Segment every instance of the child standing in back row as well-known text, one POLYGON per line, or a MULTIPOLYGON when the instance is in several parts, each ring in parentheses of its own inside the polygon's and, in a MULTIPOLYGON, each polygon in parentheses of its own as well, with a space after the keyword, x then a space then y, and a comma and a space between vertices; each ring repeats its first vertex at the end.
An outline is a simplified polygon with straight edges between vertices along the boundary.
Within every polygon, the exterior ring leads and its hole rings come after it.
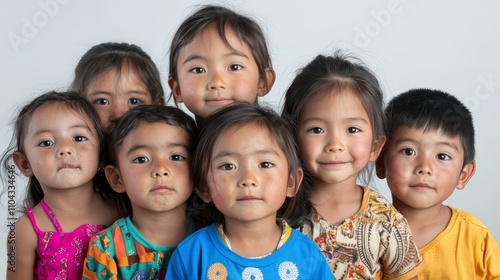
POLYGON ((158 69, 149 55, 138 46, 133 44, 113 42, 106 42, 91 47, 80 59, 75 69, 75 76, 70 88, 74 91, 78 92, 94 106, 99 114, 105 132, 109 131, 110 127, 117 122, 126 111, 139 105, 150 104, 164 105, 164 91, 162 86, 158 69))
POLYGON ((192 192, 192 184, 189 169, 192 143, 196 133, 196 127, 193 119, 180 109, 171 106, 150 105, 139 106, 128 111, 113 128, 109 139, 111 164, 105 168, 106 177, 116 192, 126 194, 131 211, 129 216, 119 219, 110 227, 94 236, 90 241, 88 253, 84 266, 83 279, 162 279, 171 254, 179 242, 199 228, 187 213, 187 201, 192 192))
POLYGON ((25 202, 26 214, 17 221, 15 227, 15 249, 16 263, 12 270, 7 269, 7 279, 81 279, 83 264, 90 238, 99 231, 110 225, 118 216, 115 205, 107 201, 95 190, 100 188, 95 183, 103 137, 98 114, 92 106, 76 92, 49 92, 37 97, 21 109, 15 122, 14 146, 6 152, 2 158, 2 166, 7 167, 12 159, 21 173, 29 179, 25 202))
POLYGON ((271 89, 275 80, 275 73, 272 68, 270 56, 264 34, 258 24, 252 19, 220 6, 203 6, 187 18, 179 27, 173 38, 170 48, 169 85, 176 103, 183 102, 189 111, 195 115, 197 123, 199 123, 218 108, 237 101, 242 102, 257 103, 257 98, 266 95, 271 89))
POLYGON ((377 163, 377 173, 380 178, 386 178, 391 191, 394 205, 407 218, 417 245, 427 265, 426 269, 418 275, 419 279, 500 279, 500 247, 492 234, 485 225, 474 216, 458 209, 442 204, 455 189, 462 190, 476 170, 473 121, 470 111, 455 97, 441 91, 426 89, 414 89, 399 95, 392 99, 386 108, 388 141, 377 163))
POLYGON ((393 279, 415 279, 417 275, 425 266, 412 238, 407 221, 382 195, 366 186, 360 186, 357 182, 360 173, 375 161, 385 142, 384 129, 383 96, 377 80, 370 70, 360 63, 352 62, 346 57, 339 54, 333 56, 319 55, 301 70, 292 83, 286 93, 283 115, 291 119, 296 131, 302 163, 305 170, 305 180, 298 193, 299 203, 290 219, 291 227, 297 227, 317 243, 330 264, 330 268, 336 279, 393 279))
POLYGON ((296 151, 296 146, 292 131, 286 122, 273 112, 250 104, 235 104, 219 110, 207 119, 196 142, 193 163, 194 187, 199 196, 207 203, 215 206, 219 215, 215 223, 200 230, 184 240, 174 252, 168 267, 166 279, 333 279, 326 262, 316 245, 300 232, 291 229, 278 213, 286 199, 291 200, 287 209, 283 210, 285 217, 294 205, 293 198, 302 179, 302 171, 296 151))

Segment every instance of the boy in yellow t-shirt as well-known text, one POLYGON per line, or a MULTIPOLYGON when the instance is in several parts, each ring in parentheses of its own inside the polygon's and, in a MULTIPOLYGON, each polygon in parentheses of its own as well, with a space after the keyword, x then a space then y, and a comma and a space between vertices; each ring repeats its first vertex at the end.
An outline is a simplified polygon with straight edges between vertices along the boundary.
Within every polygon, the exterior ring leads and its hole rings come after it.
POLYGON ((426 269, 418 275, 419 279, 500 279, 500 247, 489 229, 475 216, 455 208, 442 204, 452 193, 456 189, 463 189, 475 171, 474 127, 470 111, 452 95, 437 90, 421 89, 414 89, 393 98, 386 107, 388 141, 381 155, 377 161, 377 174, 380 179, 386 178, 391 191, 394 205, 406 218, 410 226, 413 237, 426 264, 426 269))

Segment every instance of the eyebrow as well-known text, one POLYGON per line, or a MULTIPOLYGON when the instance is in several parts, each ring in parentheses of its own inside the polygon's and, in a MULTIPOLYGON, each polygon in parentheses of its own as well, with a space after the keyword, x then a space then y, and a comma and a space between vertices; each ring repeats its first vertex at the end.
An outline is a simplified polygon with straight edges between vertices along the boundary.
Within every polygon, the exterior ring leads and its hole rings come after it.
MULTIPOLYGON (((441 146, 447 146, 453 149, 458 151, 459 150, 457 146, 453 143, 452 143, 445 141, 442 141, 434 143, 441 146)), ((406 137, 402 137, 398 139, 394 142, 397 144, 404 142, 410 142, 414 143, 417 142, 417 141, 411 138, 406 137)))
MULTIPOLYGON (((367 124, 369 124, 369 123, 366 119, 359 117, 352 117, 342 120, 344 121, 348 121, 350 122, 355 121, 359 121, 363 122, 367 124)), ((308 122, 318 121, 322 122, 326 122, 328 121, 324 118, 316 117, 311 117, 313 118, 308 118, 303 120, 303 123, 308 122)))
MULTIPOLYGON (((92 133, 92 131, 87 125, 83 124, 76 124, 74 125, 69 127, 69 129, 80 128, 82 128, 92 133)), ((41 130, 36 130, 34 134, 32 135, 35 136, 44 133, 49 133, 53 131, 54 130, 48 129, 39 129, 41 130)))
MULTIPOLYGON (((131 90, 129 90, 124 93, 127 94, 134 94, 146 95, 150 94, 146 91, 135 89, 131 90)), ((104 90, 97 90, 93 91, 88 94, 89 96, 93 96, 99 94, 111 95, 112 93, 108 91, 104 90)))
MULTIPOLYGON (((134 144, 136 145, 133 145, 127 150, 126 155, 130 155, 134 152, 141 149, 147 149, 151 150, 153 149, 151 145, 138 144, 134 144)), ((189 150, 187 146, 185 144, 181 143, 170 143, 166 145, 161 146, 163 147, 172 148, 179 147, 189 150)))
MULTIPOLYGON (((189 55, 183 62, 183 64, 185 64, 193 60, 199 59, 202 60, 206 60, 206 58, 202 56, 194 54, 195 55, 189 55)), ((236 56, 243 57, 248 59, 248 56, 241 52, 237 51, 233 51, 224 55, 226 57, 232 56, 236 56)))
MULTIPOLYGON (((241 155, 240 153, 227 151, 222 151, 218 153, 217 153, 212 160, 215 160, 223 157, 230 156, 237 156, 241 155)), ((270 150, 262 149, 264 150, 259 150, 255 152, 252 153, 255 154, 262 155, 269 154, 279 156, 279 153, 274 150, 270 150)))

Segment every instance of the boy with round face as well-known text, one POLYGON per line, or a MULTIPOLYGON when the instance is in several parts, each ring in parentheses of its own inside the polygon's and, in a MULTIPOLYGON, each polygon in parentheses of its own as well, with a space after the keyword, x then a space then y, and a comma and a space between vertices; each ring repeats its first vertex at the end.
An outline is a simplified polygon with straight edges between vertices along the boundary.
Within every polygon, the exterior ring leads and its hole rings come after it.
POLYGON ((462 103, 453 96, 437 90, 415 89, 401 94, 392 99, 385 110, 388 120, 388 140, 382 154, 377 161, 377 174, 381 179, 386 178, 391 191, 394 205, 408 220, 415 241, 427 265, 425 270, 418 275, 420 279, 493 279, 500 276, 500 247, 492 234, 485 225, 474 216, 458 209, 442 204, 456 189, 462 190, 466 185, 476 170, 474 139, 474 130, 471 113, 462 103))

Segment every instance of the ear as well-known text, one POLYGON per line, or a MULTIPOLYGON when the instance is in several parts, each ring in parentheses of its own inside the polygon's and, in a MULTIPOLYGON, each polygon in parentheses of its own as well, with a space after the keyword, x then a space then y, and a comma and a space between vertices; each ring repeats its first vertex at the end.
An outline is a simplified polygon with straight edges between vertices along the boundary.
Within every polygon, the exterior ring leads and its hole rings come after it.
POLYGON ((34 175, 29 162, 27 158, 24 153, 17 151, 13 153, 13 160, 15 164, 23 175, 27 177, 31 177, 34 175))
POLYGON ((117 192, 118 193, 124 193, 126 190, 125 186, 124 186, 122 178, 120 173, 119 168, 112 165, 107 165, 105 168, 105 175, 107 179, 113 190, 117 192))
POLYGON ((257 95, 260 97, 265 96, 271 89, 274 84, 276 77, 276 75, 273 69, 269 67, 265 67, 265 73, 266 79, 260 79, 258 93, 257 95))
POLYGON ((457 183, 456 189, 460 190, 464 188, 465 188, 465 186, 471 178, 475 172, 476 168, 476 161, 474 160, 464 165, 462 171, 461 171, 459 179, 457 183))
POLYGON ((183 102, 179 85, 178 81, 175 79, 170 75, 168 79, 168 84, 170 88, 171 89, 176 102, 183 102))
POLYGON ((165 101, 164 97, 158 97, 154 102, 155 105, 165 105, 165 101))
POLYGON ((376 170, 376 174, 379 179, 385 179, 386 177, 386 173, 384 160, 384 156, 382 153, 376 160, 375 164, 376 170))
POLYGON ((304 175, 302 167, 299 167, 294 177, 291 173, 287 184, 287 197, 294 197, 298 191, 301 183, 303 179, 303 175, 304 175))
POLYGON ((373 141, 372 147, 371 154, 370 152, 370 157, 369 161, 372 162, 376 161, 376 160, 380 153, 386 142, 386 138, 384 135, 373 141))
POLYGON ((196 189, 195 190, 198 195, 205 203, 209 203, 212 202, 212 198, 210 193, 208 187, 204 187, 202 190, 196 189))

